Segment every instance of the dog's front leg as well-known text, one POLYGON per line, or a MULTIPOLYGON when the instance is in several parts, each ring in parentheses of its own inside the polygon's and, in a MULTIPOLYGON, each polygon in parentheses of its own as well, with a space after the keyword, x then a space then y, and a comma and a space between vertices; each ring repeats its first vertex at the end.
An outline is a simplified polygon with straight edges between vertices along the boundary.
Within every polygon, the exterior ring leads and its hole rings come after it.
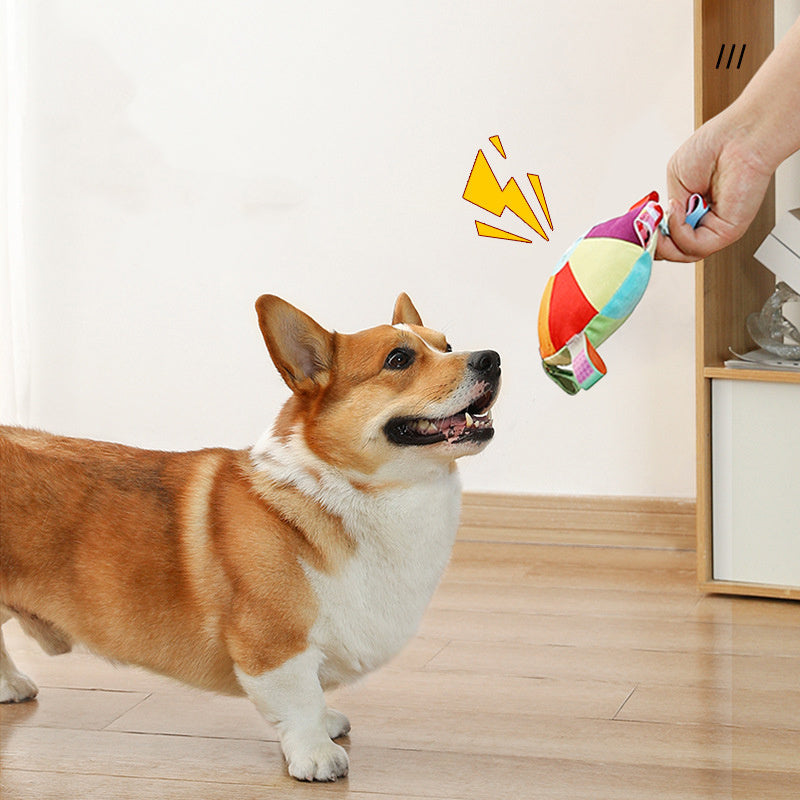
POLYGON ((346 718, 337 712, 328 711, 318 675, 322 655, 315 648, 310 648, 276 668, 255 676, 247 674, 237 664, 235 673, 241 685, 260 713, 277 728, 290 775, 300 780, 332 781, 347 774, 349 763, 345 750, 331 740, 331 735, 341 735, 349 730, 349 723, 345 726, 346 718))

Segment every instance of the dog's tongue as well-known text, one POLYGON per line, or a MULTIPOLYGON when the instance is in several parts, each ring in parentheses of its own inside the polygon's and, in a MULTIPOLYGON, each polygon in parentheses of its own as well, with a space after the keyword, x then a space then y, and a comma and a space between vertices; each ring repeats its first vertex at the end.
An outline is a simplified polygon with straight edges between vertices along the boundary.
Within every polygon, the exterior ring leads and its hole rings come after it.
POLYGON ((440 425, 440 429, 445 435, 448 441, 452 441, 456 440, 462 436, 467 426, 466 419, 462 413, 443 420, 440 425))

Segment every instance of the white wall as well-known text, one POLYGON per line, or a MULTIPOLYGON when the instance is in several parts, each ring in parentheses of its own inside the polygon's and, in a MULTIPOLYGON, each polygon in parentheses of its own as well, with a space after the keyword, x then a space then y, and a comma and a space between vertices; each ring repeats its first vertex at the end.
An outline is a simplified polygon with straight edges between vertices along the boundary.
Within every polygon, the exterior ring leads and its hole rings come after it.
POLYGON ((287 391, 266 358, 252 306, 260 292, 279 293, 331 327, 347 332, 388 320, 396 293, 408 290, 428 323, 444 329, 458 349, 495 348, 503 354, 504 390, 495 414, 497 436, 485 455, 462 464, 466 489, 535 493, 694 496, 693 269, 661 262, 633 319, 601 349, 610 373, 588 393, 569 398, 543 375, 537 351, 536 315, 543 286, 563 250, 591 224, 620 213, 651 189, 665 190, 665 161, 692 129, 692 0, 592 2, 265 2, 194 0, 35 0, 25 4, 28 30, 28 122, 25 141, 25 234, 32 345, 31 423, 51 430, 165 448, 188 448, 209 444, 246 445, 269 424, 287 391), (539 172, 555 226, 550 238, 525 245, 477 238, 473 220, 498 221, 460 199, 478 147, 484 149, 501 180, 539 172), (509 162, 492 155, 492 134, 500 134, 509 162))
POLYGON ((30 347, 28 331, 26 284, 27 270, 24 247, 22 205, 22 196, 24 192, 21 151, 26 101, 26 59, 22 56, 26 42, 25 27, 20 22, 16 3, 0 0, 0 117, 0 236, 0 419, 19 424, 26 424, 30 401, 30 347))

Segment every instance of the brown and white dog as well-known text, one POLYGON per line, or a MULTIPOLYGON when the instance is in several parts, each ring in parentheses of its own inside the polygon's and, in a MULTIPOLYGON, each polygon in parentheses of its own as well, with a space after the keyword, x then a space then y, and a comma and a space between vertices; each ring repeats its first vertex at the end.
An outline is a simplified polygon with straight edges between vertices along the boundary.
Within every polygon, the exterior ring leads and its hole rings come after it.
MULTIPOLYGON (((323 691, 371 671, 395 655, 414 633, 449 558, 459 519, 460 486, 455 459, 481 451, 493 435, 490 411, 500 384, 500 358, 494 351, 452 352, 443 334, 425 327, 407 295, 398 297, 392 323, 349 335, 329 332, 285 301, 265 294, 256 303, 260 327, 274 363, 292 392, 270 433, 249 451, 211 449, 185 453, 147 451, 114 444, 67 438, 15 427, 0 427, 0 624, 13 617, 51 654, 66 653, 75 642, 114 660, 138 665, 212 691, 248 695, 265 718, 276 725, 291 776, 305 780, 333 780, 348 772, 348 754, 333 740, 350 731, 346 716, 326 707, 323 691)), ((0 702, 22 701, 35 696, 38 688, 11 662, 0 636, 0 702)))

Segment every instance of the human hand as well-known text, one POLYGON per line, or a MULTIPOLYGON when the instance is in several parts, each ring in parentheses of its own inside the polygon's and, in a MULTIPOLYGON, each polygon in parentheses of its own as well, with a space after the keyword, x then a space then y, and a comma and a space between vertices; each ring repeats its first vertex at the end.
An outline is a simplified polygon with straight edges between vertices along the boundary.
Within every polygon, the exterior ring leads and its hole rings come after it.
POLYGON ((655 258, 684 262, 696 261, 722 249, 740 238, 752 223, 764 198, 773 171, 749 142, 748 128, 737 121, 735 110, 729 109, 700 127, 676 152, 670 160, 667 170, 667 186, 669 201, 669 237, 660 236, 655 258), (695 192, 703 195, 712 207, 694 230, 685 220, 689 197, 695 192))

